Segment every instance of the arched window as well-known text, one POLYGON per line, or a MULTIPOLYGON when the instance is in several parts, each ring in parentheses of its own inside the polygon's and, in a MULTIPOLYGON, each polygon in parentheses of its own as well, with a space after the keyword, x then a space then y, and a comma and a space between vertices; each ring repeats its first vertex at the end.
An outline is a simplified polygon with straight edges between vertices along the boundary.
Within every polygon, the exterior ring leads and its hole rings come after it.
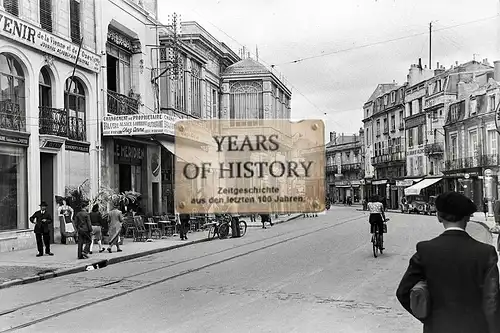
POLYGON ((52 106, 51 83, 50 75, 45 67, 43 67, 40 72, 39 77, 39 106, 42 107, 50 107, 52 106))
POLYGON ((232 84, 230 88, 230 119, 264 119, 263 106, 263 88, 261 82, 251 81, 247 81, 245 82, 237 82, 232 84))
POLYGON ((67 79, 65 85, 65 100, 64 98, 65 109, 68 113, 68 138, 73 140, 84 141, 86 140, 86 121, 85 108, 86 104, 85 95, 85 91, 82 83, 78 78, 74 77, 72 81, 71 77, 67 79))
POLYGON ((12 130, 23 131, 25 130, 25 82, 24 73, 20 64, 14 57, 8 54, 2 53, 0 56, 0 128, 12 130))

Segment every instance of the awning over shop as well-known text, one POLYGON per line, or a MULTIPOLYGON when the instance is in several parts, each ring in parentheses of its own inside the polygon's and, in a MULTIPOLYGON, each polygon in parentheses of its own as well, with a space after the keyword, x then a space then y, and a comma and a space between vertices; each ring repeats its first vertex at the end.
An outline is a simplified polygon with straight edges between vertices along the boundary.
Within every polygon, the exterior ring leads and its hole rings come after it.
POLYGON ((201 161, 199 157, 202 153, 206 153, 203 150, 194 148, 195 147, 191 148, 188 149, 184 148, 180 150, 176 151, 175 146, 176 148, 175 143, 165 140, 157 139, 158 143, 160 143, 163 147, 169 151, 178 158, 186 162, 194 161, 193 160, 193 156, 197 161, 201 161))
POLYGON ((409 187, 404 190, 405 195, 420 195, 421 190, 430 186, 440 181, 443 178, 430 178, 428 179, 424 179, 418 183, 415 184, 409 187))
POLYGON ((372 181, 372 185, 383 185, 387 184, 388 180, 387 179, 385 180, 380 180, 372 181))

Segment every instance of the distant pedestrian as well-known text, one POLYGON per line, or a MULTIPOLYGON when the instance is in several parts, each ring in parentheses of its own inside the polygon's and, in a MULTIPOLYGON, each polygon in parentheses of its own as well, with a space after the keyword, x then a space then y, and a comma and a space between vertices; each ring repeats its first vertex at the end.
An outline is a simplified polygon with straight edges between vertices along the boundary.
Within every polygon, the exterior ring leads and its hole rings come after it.
POLYGON ((36 211, 30 218, 31 223, 35 223, 34 231, 36 238, 38 252, 37 257, 43 256, 43 249, 45 244, 45 253, 50 256, 54 255, 50 250, 50 227, 49 227, 53 220, 51 215, 47 210, 48 205, 44 200, 40 204, 40 210, 36 211))
POLYGON ((91 237, 92 227, 90 217, 84 206, 79 207, 77 212, 75 216, 75 222, 78 235, 78 239, 77 256, 78 259, 84 259, 88 258, 88 255, 90 251, 91 237))
POLYGON ((496 199, 495 200, 493 206, 493 211, 494 215, 495 223, 497 227, 500 227, 500 200, 496 199))
POLYGON ((190 214, 181 214, 179 215, 180 225, 180 239, 183 240, 188 240, 187 234, 189 230, 190 214))
POLYGON ((102 247, 102 232, 104 221, 101 212, 99 211, 99 207, 96 203, 92 208, 92 210, 90 214, 89 213, 92 226, 91 243, 90 254, 92 254, 92 249, 94 242, 96 239, 99 247, 99 253, 101 253, 106 250, 102 247))
POLYGON ((487 198, 483 198, 482 205, 483 210, 485 217, 486 222, 487 220, 488 206, 488 202, 487 198))
POLYGON ((122 212, 118 209, 118 205, 115 204, 114 208, 108 213, 109 217, 109 224, 108 231, 109 237, 108 252, 112 254, 112 248, 114 244, 117 248, 117 252, 122 252, 119 245, 119 239, 124 219, 122 212))
POLYGON ((427 303, 429 312, 425 318, 418 316, 424 326, 422 331, 429 333, 459 332, 466 333, 488 333, 499 332, 499 273, 497 265, 498 259, 497 254, 493 246, 478 241, 471 237, 465 230, 472 214, 476 211, 476 205, 469 199, 458 192, 448 192, 436 197, 437 218, 446 230, 439 236, 431 240, 421 242, 416 245, 416 253, 411 257, 408 268, 401 281, 396 294, 401 305, 411 314, 416 316, 413 311, 419 310, 412 305, 411 291, 419 282, 426 282, 429 298, 427 303))
POLYGON ((262 213, 260 214, 262 226, 263 229, 266 229, 265 223, 267 222, 272 226, 273 226, 272 219, 271 221, 271 216, 270 214, 262 213))

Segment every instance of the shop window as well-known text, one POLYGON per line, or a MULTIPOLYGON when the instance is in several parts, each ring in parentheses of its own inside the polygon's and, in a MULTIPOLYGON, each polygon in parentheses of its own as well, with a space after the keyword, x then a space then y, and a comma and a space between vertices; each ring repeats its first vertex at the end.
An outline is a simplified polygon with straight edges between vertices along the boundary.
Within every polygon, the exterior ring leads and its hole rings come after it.
POLYGON ((42 29, 43 29, 49 32, 52 32, 53 27, 52 26, 52 0, 40 0, 40 22, 42 29))
POLYGON ((19 16, 19 0, 4 0, 3 2, 3 6, 6 12, 15 16, 19 16))
POLYGON ((418 145, 422 145, 424 142, 424 130, 423 125, 419 125, 418 128, 418 134, 417 132, 418 136, 418 145))
POLYGON ((12 56, 8 54, 0 54, 0 128, 18 131, 25 131, 25 84, 24 73, 19 62, 12 56))
POLYGON ((27 157, 26 149, 20 147, 5 145, 0 145, 0 231, 23 229, 28 229, 27 220, 27 157))
POLYGON ((65 96, 64 101, 65 109, 68 113, 68 138, 75 140, 84 141, 86 140, 86 102, 85 93, 83 85, 79 79, 75 77, 74 79, 68 78, 65 84, 65 96))
POLYGON ((70 0, 70 28, 71 40, 75 43, 80 44, 81 40, 80 27, 80 0, 70 0))

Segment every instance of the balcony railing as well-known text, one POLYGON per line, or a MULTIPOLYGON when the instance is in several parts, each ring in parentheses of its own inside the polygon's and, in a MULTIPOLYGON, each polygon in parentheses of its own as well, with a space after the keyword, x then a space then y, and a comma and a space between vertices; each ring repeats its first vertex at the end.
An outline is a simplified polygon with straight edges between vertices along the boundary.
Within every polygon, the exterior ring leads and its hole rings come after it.
POLYGON ((361 166, 361 164, 359 163, 352 163, 350 164, 344 164, 341 166, 341 170, 342 172, 351 171, 356 171, 360 170, 361 166))
POLYGON ((26 131, 26 118, 23 109, 22 111, 20 105, 8 100, 0 101, 0 128, 9 130, 18 131, 26 131))
POLYGON ((427 144, 424 149, 425 154, 428 155, 439 155, 444 153, 444 148, 442 143, 433 143, 431 144, 427 144))
POLYGON ((84 120, 73 116, 68 116, 68 112, 63 109, 58 109, 50 107, 41 106, 39 109, 39 134, 52 135, 63 137, 74 140, 81 141, 86 141, 86 128, 84 120))
POLYGON ((488 155, 480 155, 476 157, 470 157, 445 161, 445 170, 449 171, 463 169, 467 168, 484 167, 497 166, 500 161, 498 154, 490 154, 488 155))
POLYGON ((372 157, 371 160, 372 165, 387 163, 394 162, 402 162, 406 161, 406 153, 404 152, 393 152, 393 153, 372 157))
POLYGON ((107 90, 107 107, 108 113, 116 115, 130 115, 137 114, 139 109, 139 101, 133 98, 118 93, 110 90, 107 90))

